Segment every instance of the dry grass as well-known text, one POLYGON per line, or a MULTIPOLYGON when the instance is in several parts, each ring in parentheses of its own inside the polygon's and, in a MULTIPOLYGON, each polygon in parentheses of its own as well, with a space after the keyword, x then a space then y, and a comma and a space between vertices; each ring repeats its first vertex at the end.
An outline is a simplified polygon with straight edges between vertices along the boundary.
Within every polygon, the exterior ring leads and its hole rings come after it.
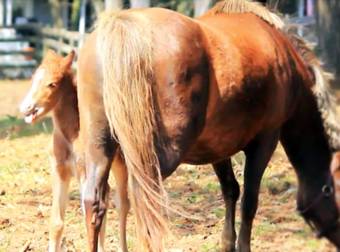
MULTIPOLYGON (((18 134, 14 137, 8 137, 0 139, 0 251, 18 251, 29 243, 30 251, 46 251, 47 247, 49 213, 51 198, 48 155, 48 148, 51 140, 49 134, 37 131, 29 136, 22 136, 18 134)), ((296 205, 295 201, 296 187, 295 175, 280 147, 276 152, 266 172, 262 183, 258 213, 255 220, 253 231, 252 247, 255 252, 270 251, 279 252, 283 251, 326 252, 335 250, 324 240, 317 240, 302 219, 295 211, 296 205)), ((223 224, 224 206, 217 180, 212 169, 208 166, 192 167, 186 166, 178 169, 176 173, 166 181, 166 187, 173 204, 179 205, 188 213, 201 219, 200 221, 195 221, 176 216, 171 216, 172 229, 174 235, 169 242, 169 246, 180 251, 195 251, 199 252, 218 251, 218 243, 223 224)), ((70 202, 66 215, 64 244, 68 251, 85 251, 86 235, 79 202, 78 184, 73 182, 70 193, 70 202)), ((117 215, 113 201, 108 212, 107 245, 107 251, 118 251, 118 228, 117 215)), ((27 88, 27 84, 6 84, 0 83, 0 100, 15 93, 18 98, 21 89, 27 88)), ((234 169, 237 174, 238 180, 242 184, 242 169, 243 159, 242 155, 237 155, 234 159, 234 169)), ((129 243, 130 248, 134 247, 133 223, 130 213, 128 229, 129 243)), ((0 108, 0 115, 6 115, 9 108, 13 107, 17 100, 10 98, 5 101, 13 104, 6 104, 0 108)), ((241 220, 237 214, 237 227, 241 220)), ((113 188, 115 182, 110 178, 110 182, 113 188)))

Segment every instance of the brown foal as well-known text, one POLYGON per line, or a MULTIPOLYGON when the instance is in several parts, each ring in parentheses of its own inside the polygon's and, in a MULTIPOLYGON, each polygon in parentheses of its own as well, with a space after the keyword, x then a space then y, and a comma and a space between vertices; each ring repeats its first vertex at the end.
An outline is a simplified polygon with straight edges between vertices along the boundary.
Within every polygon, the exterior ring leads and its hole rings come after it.
MULTIPOLYGON (((53 51, 48 51, 41 64, 37 69, 32 78, 32 86, 21 105, 20 110, 24 114, 26 123, 33 123, 46 114, 51 111, 54 126, 53 135, 53 147, 51 163, 52 191, 53 200, 52 204, 49 237, 49 252, 61 251, 61 245, 64 222, 64 214, 68 199, 68 190, 71 177, 75 175, 83 189, 86 176, 81 142, 78 141, 79 125, 79 119, 78 104, 75 79, 71 67, 74 56, 74 52, 72 52, 65 57, 59 56, 53 51)), ((129 204, 127 194, 127 177, 126 168, 120 154, 117 154, 112 165, 112 171, 115 177, 116 182, 119 214, 120 234, 120 244, 122 251, 127 252, 126 235, 126 220, 129 209, 129 204)), ((98 247, 98 251, 104 251, 105 224, 101 229, 98 247)))

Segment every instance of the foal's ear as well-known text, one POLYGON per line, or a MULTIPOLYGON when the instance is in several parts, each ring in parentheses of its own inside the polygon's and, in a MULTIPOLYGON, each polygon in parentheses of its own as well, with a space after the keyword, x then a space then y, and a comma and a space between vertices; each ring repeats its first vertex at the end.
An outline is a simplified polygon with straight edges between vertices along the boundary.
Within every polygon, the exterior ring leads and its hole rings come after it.
POLYGON ((63 66, 65 70, 67 70, 71 67, 73 60, 75 56, 75 52, 73 49, 68 55, 63 58, 63 66))

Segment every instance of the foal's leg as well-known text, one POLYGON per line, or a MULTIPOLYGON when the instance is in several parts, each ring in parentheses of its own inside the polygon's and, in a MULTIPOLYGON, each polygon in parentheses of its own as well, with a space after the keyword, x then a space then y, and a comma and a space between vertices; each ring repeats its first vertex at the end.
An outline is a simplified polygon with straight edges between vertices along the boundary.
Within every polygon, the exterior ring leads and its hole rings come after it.
POLYGON ((231 252, 235 251, 236 232, 235 231, 235 211, 236 203, 239 197, 240 192, 239 185, 235 177, 232 167, 231 160, 227 158, 227 160, 217 163, 213 164, 214 169, 220 183, 223 195, 226 210, 224 227, 223 229, 221 243, 222 241, 222 252, 231 252))
MULTIPOLYGON (((61 250, 61 241, 64 224, 64 218, 65 210, 67 205, 69 184, 72 172, 72 162, 67 162, 67 158, 63 163, 58 162, 54 159, 52 162, 52 169, 51 173, 52 181, 52 205, 50 221, 49 234, 49 252, 56 252, 61 250)), ((58 150, 58 153, 66 151, 61 145, 58 150)), ((54 144, 56 145, 56 141, 54 144)))
POLYGON ((127 169, 119 151, 115 157, 114 164, 112 168, 115 177, 117 193, 118 204, 117 205, 119 213, 119 225, 120 241, 120 245, 122 252, 128 252, 126 236, 126 229, 127 215, 129 211, 130 207, 128 197, 127 185, 128 179, 127 169))
POLYGON ((277 145, 279 134, 279 130, 263 133, 259 135, 245 148, 246 162, 244 174, 244 192, 242 200, 242 208, 241 225, 238 242, 238 248, 239 252, 247 252, 251 251, 250 244, 251 232, 253 220, 257 210, 258 202, 259 188, 264 171, 277 145))

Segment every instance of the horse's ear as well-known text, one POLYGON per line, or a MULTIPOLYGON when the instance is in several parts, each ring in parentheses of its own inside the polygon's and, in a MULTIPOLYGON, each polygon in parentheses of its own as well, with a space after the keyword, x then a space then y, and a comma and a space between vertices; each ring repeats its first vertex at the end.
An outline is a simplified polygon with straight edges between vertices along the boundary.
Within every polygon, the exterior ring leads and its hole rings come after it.
POLYGON ((75 52, 73 49, 68 55, 63 58, 63 66, 65 70, 67 70, 71 67, 73 60, 75 56, 75 52))

